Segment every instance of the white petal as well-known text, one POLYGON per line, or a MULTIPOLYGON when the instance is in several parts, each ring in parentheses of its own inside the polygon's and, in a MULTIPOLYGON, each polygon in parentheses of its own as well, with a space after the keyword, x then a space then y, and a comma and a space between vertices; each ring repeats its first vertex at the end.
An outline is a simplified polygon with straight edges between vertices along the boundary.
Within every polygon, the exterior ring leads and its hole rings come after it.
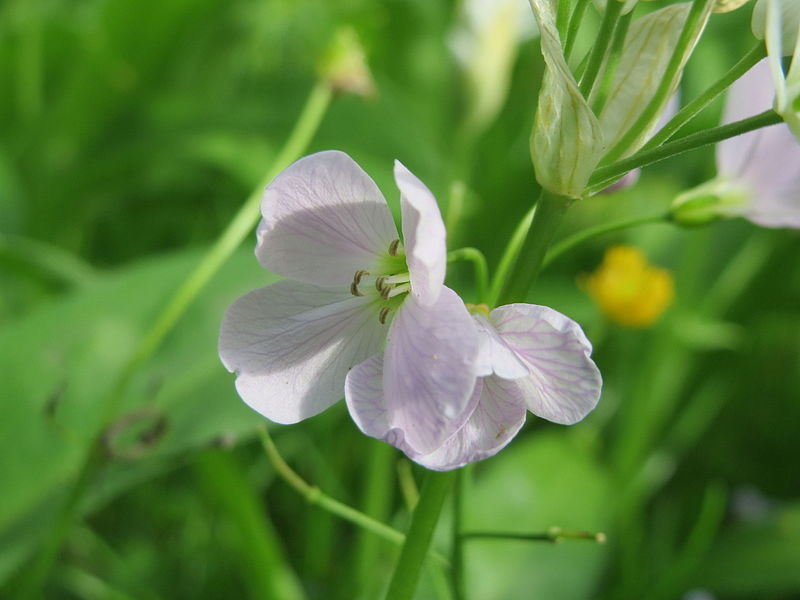
POLYGON ((524 424, 527 410, 521 388, 514 382, 503 380, 496 376, 477 380, 475 393, 480 393, 476 407, 468 421, 438 449, 431 453, 410 458, 432 470, 450 470, 492 456, 507 445, 524 424))
POLYGON ((386 255, 390 243, 399 237, 386 202, 374 182, 347 154, 336 151, 325 151, 302 158, 280 173, 267 188, 261 203, 262 220, 258 230, 257 258, 266 269, 293 279, 312 284, 348 287, 357 270, 374 268, 380 257, 386 255))
POLYGON ((412 293, 418 301, 424 304, 434 304, 443 286, 447 261, 444 224, 436 201, 430 190, 399 161, 395 161, 394 174, 401 196, 402 227, 404 239, 406 258, 411 280, 412 293))
POLYGON ((515 379, 529 375, 529 369, 516 354, 505 342, 497 331, 485 317, 479 314, 472 314, 478 330, 480 345, 477 362, 477 374, 483 377, 495 374, 505 379, 515 379))
POLYGON ((227 311, 222 324, 219 343, 219 353, 225 367, 237 374, 236 385, 238 392, 248 405, 271 420, 280 423, 293 423, 317 414, 342 398, 345 377, 349 369, 380 350, 387 328, 379 323, 377 307, 361 297, 354 297, 337 289, 323 288, 288 280, 284 280, 254 291, 238 299, 227 311))
POLYGON ((435 304, 428 306, 420 304, 413 296, 409 296, 399 309, 390 329, 385 353, 384 388, 389 427, 400 429, 410 448, 416 453, 428 453, 437 448, 462 425, 468 416, 469 401, 476 377, 475 373, 478 348, 478 334, 470 316, 458 295, 447 287, 443 287, 435 304))
MULTIPOLYGON (((721 141, 717 148, 717 159, 718 171, 721 176, 739 182, 751 191, 752 198, 749 204, 740 211, 742 215, 763 226, 779 227, 783 226, 800 227, 800 146, 787 125, 782 123, 721 141)), ((772 107, 773 97, 768 61, 764 59, 733 84, 730 89, 722 122, 728 123, 752 116, 772 107)))
POLYGON ((590 358, 591 345, 578 324, 560 313, 547 307, 527 304, 511 304, 494 309, 489 317, 506 343, 525 361, 531 372, 530 376, 514 381, 522 388, 529 410, 538 416, 560 424, 572 424, 584 418, 597 404, 601 389, 601 376, 595 364, 590 358))

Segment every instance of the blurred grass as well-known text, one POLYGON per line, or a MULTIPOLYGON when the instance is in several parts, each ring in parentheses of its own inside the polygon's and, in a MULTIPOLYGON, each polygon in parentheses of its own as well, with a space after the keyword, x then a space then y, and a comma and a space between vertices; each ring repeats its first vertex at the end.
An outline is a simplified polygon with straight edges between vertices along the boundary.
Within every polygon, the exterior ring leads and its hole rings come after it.
MULTIPOLYGON (((338 25, 352 24, 364 41, 379 92, 374 100, 337 97, 311 149, 345 149, 366 168, 396 207, 391 161, 397 157, 429 184, 446 210, 452 174, 468 174, 468 193, 450 246, 475 245, 495 264, 510 233, 537 194, 526 143, 542 67, 535 39, 521 44, 504 110, 470 149, 455 148, 464 87, 446 41, 456 9, 454 2, 337 0, 81 0, 8 0, 0 6, 0 449, 0 595, 12 598, 24 566, 47 534, 99 418, 97 404, 168 296, 231 218, 274 158, 315 78, 315 63, 338 25)), ((551 525, 602 530, 610 537, 607 546, 533 546, 512 542, 469 542, 467 570, 477 598, 681 598, 691 589, 705 589, 718 598, 788 599, 800 596, 796 427, 800 420, 799 236, 793 231, 760 231, 746 222, 732 222, 689 232, 661 224, 598 238, 556 261, 531 292, 530 301, 551 305, 581 322, 593 342, 606 385, 600 408, 581 425, 568 429, 532 420, 507 451, 475 468, 467 506, 468 526, 543 529, 551 525), (576 281, 597 266, 606 246, 619 241, 635 244, 676 277, 677 301, 658 325, 647 331, 622 330, 604 321, 576 281)), ((261 419, 244 406, 216 356, 216 334, 223 309, 242 292, 270 281, 245 247, 219 273, 137 377, 126 400, 126 414, 145 408, 166 423, 163 435, 146 443, 144 457, 111 456, 95 480, 44 591, 47 598, 374 597, 386 583, 396 550, 303 503, 274 477, 250 435, 261 419)), ((404 527, 408 513, 399 496, 376 496, 371 481, 393 481, 396 454, 367 468, 376 443, 358 434, 341 406, 307 422, 275 431, 276 442, 298 472, 337 498, 404 527)), ((567 215, 561 237, 593 224, 660 211, 678 191, 713 175, 713 153, 703 150, 653 166, 633 190, 581 202, 567 215)), ((751 45, 747 8, 714 18, 688 68, 682 95, 690 100, 751 45)), ((455 265, 450 280, 467 295, 473 286, 468 266, 455 265)), ((690 128, 713 125, 722 109, 719 101, 690 128)), ((427 577, 419 598, 442 597, 435 577, 427 577)))

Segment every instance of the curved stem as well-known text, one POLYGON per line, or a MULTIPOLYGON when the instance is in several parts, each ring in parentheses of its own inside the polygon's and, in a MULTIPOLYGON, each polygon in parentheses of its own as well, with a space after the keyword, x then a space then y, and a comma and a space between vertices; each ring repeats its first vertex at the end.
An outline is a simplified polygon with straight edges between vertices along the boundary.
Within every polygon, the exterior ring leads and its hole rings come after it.
POLYGON ((416 588, 422 563, 426 555, 447 494, 455 477, 455 471, 443 472, 429 471, 423 485, 401 553, 387 592, 386 600, 412 600, 416 588))
POLYGON ((670 139, 673 135, 707 106, 734 82, 744 74, 767 54, 763 42, 758 42, 750 51, 716 82, 694 100, 684 107, 661 129, 643 146, 641 150, 647 150, 659 146, 670 139))
POLYGON ((505 280, 497 302, 502 305, 511 302, 523 301, 536 279, 543 263, 547 249, 554 237, 562 217, 573 200, 544 190, 537 204, 535 213, 516 261, 510 274, 505 280))
POLYGON ((330 103, 332 92, 328 84, 319 82, 312 90, 297 122, 265 178, 253 191, 243 206, 192 273, 184 281, 134 350, 130 358, 123 367, 111 392, 99 409, 103 425, 90 443, 86 456, 59 512, 41 551, 32 563, 24 580, 19 598, 36 597, 41 589, 63 542, 77 517, 82 499, 97 469, 102 465, 104 457, 101 440, 104 427, 111 422, 130 382, 137 369, 156 349, 203 287, 219 269, 256 225, 259 213, 260 198, 265 185, 288 164, 299 157, 312 139, 330 103))
POLYGON ((485 257, 481 251, 472 247, 466 247, 449 252, 447 256, 448 262, 454 262, 460 260, 467 260, 472 262, 475 271, 476 293, 478 304, 487 301, 489 275, 487 262, 485 257))
POLYGON ((579 84, 579 88, 584 97, 588 98, 593 86, 602 66, 611 39, 620 16, 624 3, 619 1, 610 1, 606 4, 606 8, 601 25, 600 30, 590 53, 586 69, 583 74, 579 84))
POLYGON ((711 144, 764 127, 770 126, 782 122, 782 118, 771 109, 752 117, 710 129, 691 134, 664 144, 656 148, 641 151, 627 158, 607 166, 599 168, 592 175, 586 194, 591 195, 603 189, 631 170, 651 164, 679 154, 711 144))
POLYGON ((659 223, 666 223, 669 219, 669 213, 653 215, 642 217, 637 217, 599 225, 585 229, 567 237, 553 246, 546 256, 541 267, 546 267, 566 252, 588 240, 602 235, 646 224, 659 223))
POLYGON ((605 543, 606 537, 604 533, 593 533, 585 531, 573 530, 564 530, 559 527, 551 527, 546 532, 526 534, 510 532, 490 531, 481 531, 465 533, 461 536, 465 539, 498 539, 528 541, 543 541, 553 543, 557 543, 566 539, 582 540, 593 541, 599 543, 605 543))
POLYGON ((623 155, 640 135, 642 131, 648 130, 650 125, 663 109, 674 90, 681 71, 699 34, 705 26, 712 7, 715 0, 693 0, 692 6, 680 34, 672 55, 659 85, 654 95, 639 117, 611 150, 607 154, 602 163, 608 164, 623 155))
POLYGON ((490 307, 495 306, 503 285, 507 278, 510 270, 514 264, 530 227, 536 210, 536 205, 534 205, 519 222, 506 246, 499 262, 490 286, 489 297, 487 303, 490 307))

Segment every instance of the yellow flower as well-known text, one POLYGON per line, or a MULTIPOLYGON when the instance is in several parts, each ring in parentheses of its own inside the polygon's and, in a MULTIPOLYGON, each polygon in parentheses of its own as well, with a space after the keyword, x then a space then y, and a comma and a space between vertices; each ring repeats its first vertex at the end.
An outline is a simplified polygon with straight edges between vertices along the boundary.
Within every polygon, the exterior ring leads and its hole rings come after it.
POLYGON ((633 327, 645 327, 655 322, 673 299, 674 293, 672 277, 668 271, 649 265, 643 253, 634 247, 620 245, 611 247, 606 251, 602 264, 585 280, 589 294, 609 318, 624 326, 633 327))

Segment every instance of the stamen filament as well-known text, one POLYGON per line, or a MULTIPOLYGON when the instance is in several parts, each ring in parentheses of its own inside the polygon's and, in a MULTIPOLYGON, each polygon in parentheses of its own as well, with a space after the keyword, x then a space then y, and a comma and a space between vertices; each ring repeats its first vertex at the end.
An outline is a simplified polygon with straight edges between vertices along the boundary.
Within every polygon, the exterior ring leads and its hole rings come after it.
POLYGON ((410 281, 410 273, 403 273, 386 277, 383 278, 384 285, 387 284, 391 284, 406 283, 410 281))
POLYGON ((396 296, 410 291, 411 287, 410 283, 406 283, 390 288, 386 288, 386 293, 381 295, 384 299, 388 299, 396 296))

